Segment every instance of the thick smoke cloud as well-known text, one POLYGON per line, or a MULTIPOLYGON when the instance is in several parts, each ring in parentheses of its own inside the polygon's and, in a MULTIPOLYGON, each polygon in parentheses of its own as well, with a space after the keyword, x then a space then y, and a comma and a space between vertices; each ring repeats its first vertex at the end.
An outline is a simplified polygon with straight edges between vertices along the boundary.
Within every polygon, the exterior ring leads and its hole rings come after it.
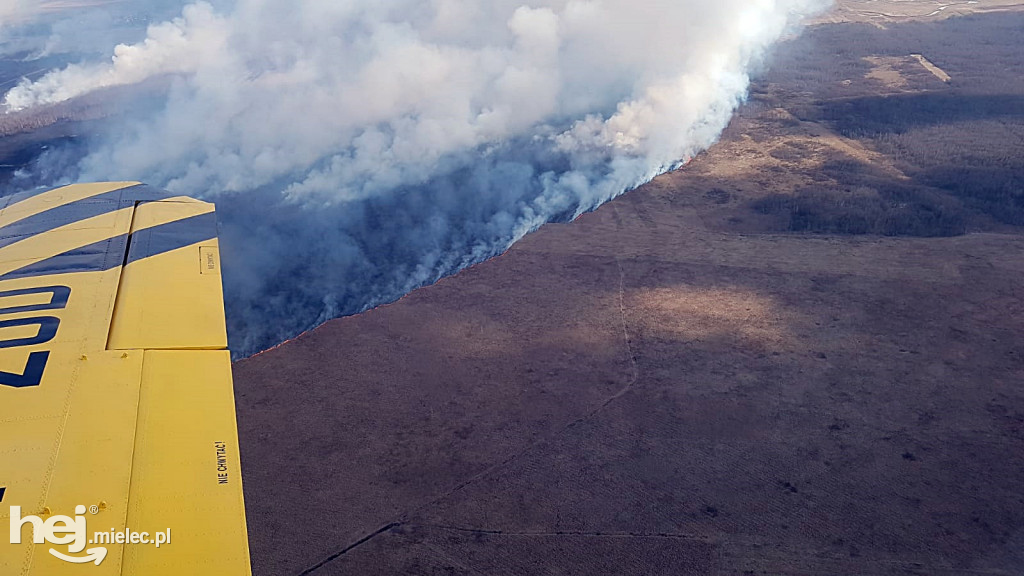
POLYGON ((116 47, 111 61, 70 65, 7 92, 3 105, 10 111, 63 101, 104 88, 161 79, 170 89, 153 109, 119 123, 58 180, 136 179, 219 202, 231 330, 235 350, 250 353, 334 316, 389 301, 418 286, 506 249, 512 242, 547 221, 571 218, 649 180, 713 143, 744 96, 750 71, 760 65, 768 47, 797 26, 801 18, 825 7, 825 0, 431 0, 241 0, 227 8, 201 2, 187 5, 178 18, 150 27, 145 41, 116 47))

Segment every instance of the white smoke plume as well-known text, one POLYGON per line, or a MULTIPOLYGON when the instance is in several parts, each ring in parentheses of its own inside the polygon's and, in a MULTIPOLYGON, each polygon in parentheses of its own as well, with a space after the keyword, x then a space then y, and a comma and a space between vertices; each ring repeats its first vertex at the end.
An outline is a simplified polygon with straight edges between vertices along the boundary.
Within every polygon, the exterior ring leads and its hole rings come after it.
POLYGON ((745 95, 751 70, 758 68, 770 45, 795 30, 801 19, 828 6, 824 0, 240 0, 223 10, 201 1, 185 7, 180 17, 151 27, 143 43, 116 46, 110 62, 73 64, 8 91, 2 103, 10 111, 67 100, 103 88, 165 78, 170 87, 164 101, 144 117, 125 120, 60 178, 85 180, 134 179, 220 202, 228 261, 236 264, 227 289, 235 347, 248 353, 330 317, 374 305, 500 251, 544 222, 573 217, 645 182, 713 143, 745 95))

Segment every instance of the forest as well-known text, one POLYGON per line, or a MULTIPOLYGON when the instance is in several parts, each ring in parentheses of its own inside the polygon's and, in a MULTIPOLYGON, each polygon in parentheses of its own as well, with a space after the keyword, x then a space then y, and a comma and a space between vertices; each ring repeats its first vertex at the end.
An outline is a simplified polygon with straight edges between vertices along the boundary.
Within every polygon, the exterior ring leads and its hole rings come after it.
POLYGON ((830 184, 757 199, 750 206, 756 213, 788 216, 788 230, 798 232, 924 236, 951 236, 973 231, 1024 225, 1024 33, 1024 14, 1001 14, 954 18, 940 22, 899 24, 887 30, 868 25, 824 25, 809 29, 803 37, 780 48, 774 64, 753 89, 751 106, 760 107, 765 118, 780 107, 792 114, 791 122, 817 122, 888 157, 907 179, 896 179, 873 166, 841 155, 824 161, 821 171, 830 184), (872 77, 873 62, 890 62, 895 81, 890 86, 872 77), (952 77, 946 83, 922 65, 912 54, 921 54, 952 77))

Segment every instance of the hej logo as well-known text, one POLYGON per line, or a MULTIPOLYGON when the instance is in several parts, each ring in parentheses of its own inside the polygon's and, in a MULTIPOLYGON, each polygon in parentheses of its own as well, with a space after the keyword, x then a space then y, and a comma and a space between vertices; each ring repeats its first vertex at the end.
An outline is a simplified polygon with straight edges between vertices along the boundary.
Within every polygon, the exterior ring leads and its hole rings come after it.
MULTIPOLYGON (((49 549, 50 554, 63 561, 78 564, 92 563, 99 566, 107 556, 107 547, 95 547, 85 550, 86 545, 142 544, 153 545, 157 548, 171 543, 171 532, 169 528, 161 532, 135 532, 126 528, 122 531, 111 530, 103 532, 95 532, 90 540, 88 536, 85 514, 86 507, 78 504, 75 508, 75 518, 55 514, 44 520, 37 516, 21 516, 21 506, 11 506, 10 525, 10 544, 22 544, 22 532, 26 525, 31 527, 32 531, 31 539, 34 544, 48 543, 56 546, 68 546, 67 555, 52 548, 49 549), (85 556, 73 556, 83 551, 87 552, 85 556)), ((95 505, 89 508, 90 514, 98 514, 101 508, 95 505)))
MULTIPOLYGON (((22 544, 22 528, 27 524, 31 525, 33 531, 32 542, 36 544, 69 545, 68 554, 76 554, 82 552, 87 544, 87 530, 85 517, 86 507, 78 504, 75 509, 75 518, 55 514, 44 521, 40 517, 32 515, 21 517, 21 506, 12 506, 10 518, 10 544, 22 544)), ((105 547, 89 548, 86 556, 78 557, 63 554, 52 548, 48 551, 54 556, 62 560, 74 563, 85 563, 92 562, 99 566, 108 554, 105 547)))

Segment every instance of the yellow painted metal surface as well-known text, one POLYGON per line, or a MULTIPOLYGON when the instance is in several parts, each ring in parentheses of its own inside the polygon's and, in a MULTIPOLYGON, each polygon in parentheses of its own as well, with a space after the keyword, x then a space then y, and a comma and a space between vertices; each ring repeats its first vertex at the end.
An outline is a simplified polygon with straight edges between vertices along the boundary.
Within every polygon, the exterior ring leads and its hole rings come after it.
MULTIPOLYGON (((216 253, 218 244, 215 238, 158 255, 130 262, 124 267, 109 342, 111 349, 226 349, 227 342, 220 276, 201 273, 208 261, 209 253, 204 257, 201 247, 216 253)), ((177 221, 212 213, 213 205, 205 203, 154 202, 141 205, 136 209, 132 230, 133 234, 165 223, 170 219, 177 221)), ((146 241, 138 238, 132 242, 131 250, 142 248, 136 243, 146 241)))
POLYGON ((0 274, 5 274, 22 267, 30 263, 53 257, 72 249, 124 234, 131 222, 132 210, 127 208, 76 222, 47 231, 45 235, 39 234, 25 237, 14 243, 0 248, 0 274))
POLYGON ((250 574, 229 357, 226 346, 216 237, 212 205, 126 183, 70 186, 53 191, 0 198, 0 404, 0 575, 62 576, 66 574, 118 575, 207 574, 250 574), (130 542, 146 532, 151 544, 130 542), (153 541, 159 533, 165 540, 158 548, 153 541), (166 322, 168 337, 158 337, 166 322))
POLYGON ((49 210, 55 207, 69 204, 73 202, 95 197, 104 193, 137 185, 139 182, 111 182, 109 183, 100 183, 78 184, 54 189, 28 198, 23 201, 6 206, 0 213, 0 227, 4 227, 23 219, 49 210))
POLYGON ((227 351, 176 351, 146 350, 142 391, 128 519, 128 525, 155 532, 172 526, 171 544, 160 549, 144 546, 129 547, 126 553, 123 574, 127 576, 177 576, 181 574, 212 574, 228 576, 247 574, 249 562, 246 541, 245 521, 229 356, 227 351), (200 525, 193 522, 197 503, 201 503, 204 522, 200 525))

